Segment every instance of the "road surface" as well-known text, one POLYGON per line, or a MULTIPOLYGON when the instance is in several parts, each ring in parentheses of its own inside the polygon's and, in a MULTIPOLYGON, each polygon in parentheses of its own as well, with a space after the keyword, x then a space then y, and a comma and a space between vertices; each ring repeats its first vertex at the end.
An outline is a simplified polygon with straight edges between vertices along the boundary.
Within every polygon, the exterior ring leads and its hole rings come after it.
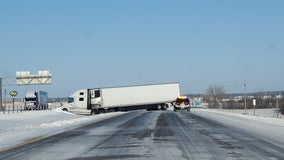
POLYGON ((141 160, 145 159, 162 160, 171 160, 194 159, 203 160, 238 159, 258 159, 260 160, 279 159, 284 159, 284 148, 267 141, 257 135, 252 135, 248 132, 233 127, 225 126, 201 117, 191 112, 182 111, 178 112, 166 111, 155 111, 151 112, 143 111, 134 111, 117 117, 88 125, 39 140, 0 153, 0 160, 8 159, 11 160, 25 159, 34 160, 60 160, 64 159, 71 160, 103 160, 122 159, 141 160))

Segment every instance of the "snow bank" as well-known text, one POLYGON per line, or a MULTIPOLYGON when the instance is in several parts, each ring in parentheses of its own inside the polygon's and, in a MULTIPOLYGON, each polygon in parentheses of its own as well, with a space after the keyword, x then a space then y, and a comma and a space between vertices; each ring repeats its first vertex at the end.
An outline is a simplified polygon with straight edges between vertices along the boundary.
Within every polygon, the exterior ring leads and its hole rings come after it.
POLYGON ((204 109, 192 109, 192 113, 210 120, 217 122, 226 126, 234 127, 235 128, 250 134, 256 136, 263 138, 264 140, 273 142, 273 144, 277 144, 282 147, 284 146, 284 119, 282 118, 278 118, 271 115, 271 110, 256 110, 256 116, 254 116, 250 114, 243 114, 243 112, 241 111, 227 110, 216 109, 218 110, 204 109))
POLYGON ((208 112, 212 113, 225 115, 231 117, 239 118, 241 120, 250 120, 255 121, 262 124, 266 124, 279 125, 283 127, 284 127, 284 119, 283 115, 280 115, 279 113, 278 118, 274 108, 271 109, 256 109, 255 111, 255 115, 253 110, 248 110, 247 109, 246 114, 244 110, 235 110, 217 109, 201 109, 198 111, 208 112))
POLYGON ((19 144, 32 139, 46 136, 61 132, 77 127, 81 125, 99 121, 116 116, 123 114, 123 112, 116 112, 103 114, 92 116, 87 116, 77 115, 66 112, 59 110, 54 110, 52 111, 28 111, 16 113, 9 113, 11 114, 5 113, 6 114, 0 113, 0 150, 19 144))

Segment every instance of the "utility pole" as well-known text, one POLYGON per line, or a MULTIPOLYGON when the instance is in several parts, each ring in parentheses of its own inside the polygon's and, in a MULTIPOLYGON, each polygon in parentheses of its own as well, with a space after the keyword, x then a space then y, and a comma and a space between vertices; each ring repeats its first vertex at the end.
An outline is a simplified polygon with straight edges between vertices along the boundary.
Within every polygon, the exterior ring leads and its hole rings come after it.
POLYGON ((6 108, 3 108, 3 113, 5 114, 7 104, 7 100, 6 95, 7 91, 5 87, 4 94, 4 107, 6 108))
POLYGON ((277 110, 276 108, 277 116, 277 118, 280 110, 279 109, 279 103, 280 93, 279 91, 279 95, 276 96, 276 104, 277 110))
POLYGON ((253 114, 255 117, 255 112, 256 104, 256 99, 253 99, 254 113, 253 111, 254 114, 253 114))
POLYGON ((244 80, 244 103, 245 111, 245 115, 247 113, 246 110, 246 82, 244 80))
POLYGON ((279 102, 280 94, 277 96, 276 97, 276 105, 278 111, 279 106, 279 102))
POLYGON ((4 110, 3 108, 2 101, 2 78, 0 76, 0 108, 4 110))

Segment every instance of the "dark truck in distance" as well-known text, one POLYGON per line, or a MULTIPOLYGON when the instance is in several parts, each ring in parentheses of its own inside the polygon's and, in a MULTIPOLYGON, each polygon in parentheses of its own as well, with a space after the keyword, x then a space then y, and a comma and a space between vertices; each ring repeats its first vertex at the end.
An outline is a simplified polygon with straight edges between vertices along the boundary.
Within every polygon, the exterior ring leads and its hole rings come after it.
POLYGON ((30 91, 26 92, 25 101, 24 111, 25 110, 43 110, 48 109, 48 93, 44 91, 36 90, 34 91, 30 91))

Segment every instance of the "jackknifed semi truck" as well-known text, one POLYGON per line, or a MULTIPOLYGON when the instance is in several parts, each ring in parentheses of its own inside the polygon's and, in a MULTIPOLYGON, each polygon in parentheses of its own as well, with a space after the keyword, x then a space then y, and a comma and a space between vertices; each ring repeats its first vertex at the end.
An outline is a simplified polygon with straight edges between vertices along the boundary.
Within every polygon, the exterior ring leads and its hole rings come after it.
POLYGON ((179 83, 166 83, 162 84, 138 85, 133 86, 113 87, 101 88, 85 89, 81 89, 76 91, 68 97, 68 103, 63 105, 62 110, 79 114, 97 114, 102 112, 115 111, 125 111, 142 109, 151 110, 164 110, 168 108, 168 104, 173 102, 176 98, 180 96, 180 88, 179 83))

